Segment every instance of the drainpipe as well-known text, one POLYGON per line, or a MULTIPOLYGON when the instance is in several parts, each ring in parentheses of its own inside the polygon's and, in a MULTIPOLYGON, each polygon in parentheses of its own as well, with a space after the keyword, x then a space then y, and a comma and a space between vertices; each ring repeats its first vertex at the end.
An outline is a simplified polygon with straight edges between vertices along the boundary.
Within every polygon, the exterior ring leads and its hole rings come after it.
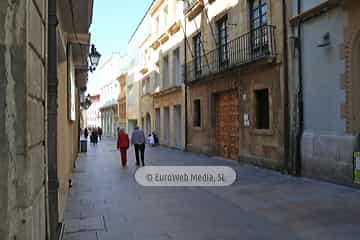
MULTIPOLYGON (((302 21, 300 20, 297 27, 297 37, 298 41, 297 45, 298 49, 298 79, 299 83, 298 90, 298 110, 299 124, 296 138, 296 142, 297 148, 296 146, 295 168, 295 175, 297 176, 301 176, 301 139, 303 132, 303 75, 302 70, 303 72, 302 63, 302 50, 301 35, 302 37, 301 30, 301 25, 302 21)), ((297 14, 300 15, 301 13, 302 4, 301 0, 297 0, 297 14)))
POLYGON ((47 95, 47 135, 48 174, 48 219, 50 240, 58 239, 60 230, 58 219, 58 189, 59 185, 57 171, 57 92, 58 88, 57 69, 57 26, 58 22, 56 14, 57 8, 57 0, 48 0, 48 52, 47 95))
POLYGON ((188 99, 187 74, 187 38, 186 34, 187 24, 186 16, 185 15, 184 22, 184 74, 185 95, 185 114, 184 112, 185 118, 185 143, 184 150, 187 151, 188 151, 188 110, 188 99))
POLYGON ((286 0, 283 0, 283 10, 283 47, 284 55, 283 53, 284 65, 284 119, 284 170, 288 172, 289 172, 289 162, 290 156, 289 152, 290 130, 290 126, 289 103, 289 90, 288 83, 289 79, 288 56, 288 44, 287 37, 288 39, 287 18, 287 9, 286 0))

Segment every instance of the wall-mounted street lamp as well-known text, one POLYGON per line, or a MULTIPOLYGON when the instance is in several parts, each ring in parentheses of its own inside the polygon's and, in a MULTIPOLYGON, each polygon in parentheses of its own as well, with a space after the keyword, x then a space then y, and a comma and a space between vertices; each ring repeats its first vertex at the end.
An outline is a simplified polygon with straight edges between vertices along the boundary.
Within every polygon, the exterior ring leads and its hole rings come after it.
POLYGON ((96 49, 94 44, 90 44, 92 45, 81 43, 71 42, 68 44, 76 45, 74 44, 78 44, 81 46, 87 46, 87 47, 91 46, 91 48, 90 52, 88 56, 90 61, 90 66, 78 66, 76 67, 78 70, 94 72, 99 63, 101 56, 101 55, 96 49))
POLYGON ((91 72, 95 71, 95 70, 99 63, 101 55, 96 49, 93 43, 91 46, 91 51, 89 55, 89 57, 91 65, 89 68, 90 73, 91 72))
POLYGON ((83 100, 80 104, 82 108, 86 110, 89 109, 90 105, 91 107, 92 102, 91 101, 91 97, 89 93, 85 98, 84 101, 83 100))

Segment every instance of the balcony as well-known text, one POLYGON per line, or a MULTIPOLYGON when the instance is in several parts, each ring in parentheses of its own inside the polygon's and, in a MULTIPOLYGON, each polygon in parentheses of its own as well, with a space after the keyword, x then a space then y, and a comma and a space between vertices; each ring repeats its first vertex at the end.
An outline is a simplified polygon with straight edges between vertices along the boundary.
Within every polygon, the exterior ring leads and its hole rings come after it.
POLYGON ((181 25, 180 27, 180 22, 178 21, 174 23, 169 27, 168 32, 171 36, 175 35, 180 29, 181 25))
POLYGON ((145 66, 143 66, 140 71, 141 74, 144 75, 148 72, 148 68, 145 66))
MULTIPOLYGON (((267 25, 250 31, 239 37, 227 42, 227 43, 200 56, 192 58, 194 60, 187 62, 187 82, 190 83, 194 81, 199 80, 209 75, 227 71, 231 69, 243 66, 250 63, 264 59, 273 62, 276 56, 275 33, 275 27, 267 25)), ((185 66, 183 64, 183 70, 185 70, 185 66)), ((183 71, 184 75, 185 71, 183 71)))
POLYGON ((190 21, 195 18, 198 14, 200 14, 204 7, 204 1, 202 0, 187 0, 189 1, 185 1, 184 13, 185 15, 188 19, 190 21))

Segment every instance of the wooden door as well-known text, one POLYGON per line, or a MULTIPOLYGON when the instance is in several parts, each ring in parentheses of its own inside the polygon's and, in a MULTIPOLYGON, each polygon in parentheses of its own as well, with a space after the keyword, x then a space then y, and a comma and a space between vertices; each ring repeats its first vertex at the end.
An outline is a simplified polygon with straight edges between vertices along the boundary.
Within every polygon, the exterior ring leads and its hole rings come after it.
POLYGON ((228 92, 216 95, 215 100, 215 117, 216 121, 215 128, 216 128, 215 137, 217 147, 217 151, 220 156, 225 158, 234 159, 238 159, 239 147, 239 119, 238 100, 238 96, 236 91, 228 92))

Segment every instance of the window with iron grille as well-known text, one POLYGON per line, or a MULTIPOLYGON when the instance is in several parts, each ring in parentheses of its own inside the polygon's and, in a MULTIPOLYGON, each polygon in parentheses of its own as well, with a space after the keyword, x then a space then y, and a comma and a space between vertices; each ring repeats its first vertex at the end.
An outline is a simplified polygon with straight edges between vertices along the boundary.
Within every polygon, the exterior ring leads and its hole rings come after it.
POLYGON ((251 0, 250 3, 250 20, 252 44, 252 51, 255 56, 262 53, 264 50, 268 49, 268 45, 267 22, 267 5, 266 0, 251 0))
POLYGON ((193 37, 193 43, 194 61, 194 67, 195 77, 199 76, 201 73, 201 33, 198 33, 197 35, 193 37))
POLYGON ((219 56, 219 60, 220 66, 224 64, 227 64, 228 58, 228 47, 227 42, 228 44, 227 29, 227 16, 225 16, 217 22, 218 36, 219 49, 218 52, 219 56))
POLYGON ((255 90, 255 95, 256 115, 255 124, 256 129, 269 129, 270 126, 269 121, 270 123, 269 104, 269 89, 263 89, 259 90, 255 90))

